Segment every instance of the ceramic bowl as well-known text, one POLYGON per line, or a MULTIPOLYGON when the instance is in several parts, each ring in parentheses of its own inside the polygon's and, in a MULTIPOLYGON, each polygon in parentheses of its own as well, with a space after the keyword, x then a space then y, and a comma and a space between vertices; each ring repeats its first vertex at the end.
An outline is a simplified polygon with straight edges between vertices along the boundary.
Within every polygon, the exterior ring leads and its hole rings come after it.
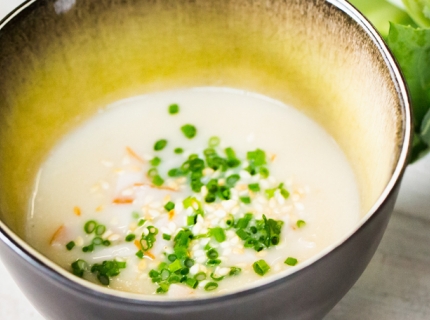
POLYGON ((320 319, 335 305, 357 280, 374 254, 388 222, 407 160, 411 134, 411 116, 404 82, 394 61, 383 41, 367 20, 346 1, 338 0, 78 0, 29 0, 0 22, 0 252, 3 261, 27 296, 47 319, 149 319, 153 320, 172 319, 235 319, 320 319), (344 151, 356 175, 360 191, 362 217, 354 230, 315 257, 299 265, 293 274, 278 276, 260 286, 243 288, 224 296, 192 300, 170 301, 106 289, 78 278, 54 264, 25 242, 25 223, 32 186, 37 170, 47 153, 62 136, 95 113, 99 107, 127 97, 156 91, 195 86, 223 86, 258 92, 292 105, 322 125, 333 137, 344 151))

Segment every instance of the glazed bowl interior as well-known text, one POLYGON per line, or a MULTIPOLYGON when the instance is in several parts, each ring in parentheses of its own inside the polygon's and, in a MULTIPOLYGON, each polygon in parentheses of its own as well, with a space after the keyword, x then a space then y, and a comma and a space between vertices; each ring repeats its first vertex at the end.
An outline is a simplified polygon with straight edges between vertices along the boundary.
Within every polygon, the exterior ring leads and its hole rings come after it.
POLYGON ((50 150, 60 138, 108 104, 127 97, 158 91, 199 86, 231 87, 260 93, 282 101, 300 110, 323 126, 343 149, 356 175, 361 197, 361 212, 364 220, 383 193, 405 153, 404 146, 408 139, 407 127, 408 119, 393 75, 376 43, 358 23, 327 1, 263 1, 231 0, 209 1, 168 0, 162 1, 130 0, 122 1, 108 0, 98 1, 82 0, 68 1, 29 1, 18 15, 5 20, 0 31, 0 221, 25 241, 25 222, 34 181, 38 169, 50 150))

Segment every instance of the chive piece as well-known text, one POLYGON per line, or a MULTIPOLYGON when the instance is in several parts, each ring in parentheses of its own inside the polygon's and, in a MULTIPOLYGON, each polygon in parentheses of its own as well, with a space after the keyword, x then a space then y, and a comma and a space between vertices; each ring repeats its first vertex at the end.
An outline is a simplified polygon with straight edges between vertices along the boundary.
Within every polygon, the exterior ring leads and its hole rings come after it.
POLYGON ((238 174, 234 174, 227 177, 226 182, 227 185, 231 187, 234 187, 236 183, 240 180, 240 176, 238 174))
POLYGON ((235 276, 240 274, 242 270, 240 269, 242 268, 235 267, 231 267, 230 269, 229 276, 235 276))
POLYGON ((166 203, 164 207, 166 210, 166 211, 170 212, 171 210, 175 208, 175 204, 172 202, 170 201, 166 203))
POLYGON ((159 165, 161 162, 161 158, 157 157, 154 157, 151 161, 150 159, 150 164, 155 167, 159 165))
POLYGON ((270 266, 263 260, 258 260, 253 264, 253 268, 256 273, 261 276, 265 275, 270 269, 270 266))
POLYGON ((286 264, 290 266, 295 266, 298 262, 298 260, 297 259, 292 257, 288 257, 284 262, 286 264))
POLYGON ((82 249, 82 251, 86 253, 88 252, 92 252, 94 250, 94 246, 95 245, 91 244, 87 246, 84 246, 82 249))
POLYGON ((179 105, 177 104, 171 104, 168 109, 169 114, 173 115, 178 113, 179 111, 179 105))
POLYGON ((175 147, 174 152, 176 154, 182 154, 184 152, 183 148, 178 148, 180 147, 176 148, 175 147))
POLYGON ((143 226, 146 221, 145 219, 140 219, 138 222, 138 226, 141 227, 139 226, 143 226))
POLYGON ((152 168, 148 170, 147 175, 149 178, 153 178, 158 175, 158 170, 156 168, 152 168))
POLYGON ((255 184, 249 184, 248 186, 249 190, 253 191, 254 192, 258 192, 260 191, 260 187, 258 183, 253 183, 255 184))
POLYGON ((104 240, 100 237, 96 237, 92 239, 92 244, 97 245, 102 245, 103 241, 104 240))
POLYGON ((196 262, 192 259, 190 258, 186 258, 188 259, 185 259, 184 264, 187 268, 191 268, 195 263, 196 262))
POLYGON ((250 197, 246 196, 244 197, 240 197, 240 199, 243 203, 248 204, 252 203, 251 202, 251 201, 250 197))
POLYGON ((187 225, 190 226, 195 225, 197 222, 197 215, 193 215, 191 216, 187 216, 187 225))
POLYGON ((97 222, 93 220, 91 220, 87 222, 86 223, 84 226, 84 230, 87 234, 91 234, 95 230, 97 226, 97 222))
POLYGON ((207 261, 206 264, 207 265, 212 267, 217 266, 220 264, 221 264, 221 260, 219 259, 211 259, 207 261))
POLYGON ((306 226, 306 222, 303 220, 298 220, 296 224, 298 228, 302 228, 302 227, 306 226))
POLYGON ((175 261, 168 266, 170 272, 171 271, 172 273, 177 271, 181 269, 182 269, 181 263, 179 259, 176 259, 175 261))
POLYGON ((76 245, 74 241, 70 241, 70 242, 66 244, 66 247, 68 251, 72 250, 75 246, 76 245))
POLYGON ((210 282, 206 284, 204 288, 207 291, 212 291, 218 288, 218 284, 215 282, 210 282))
POLYGON ((159 140, 154 144, 154 150, 156 151, 160 151, 165 148, 167 144, 167 140, 163 139, 159 140))
POLYGON ((191 139, 196 136, 197 130, 194 125, 187 124, 183 126, 182 125, 181 130, 183 133, 188 139, 191 139))
POLYGON ((171 240, 171 235, 164 233, 163 234, 163 239, 169 241, 171 240))
POLYGON ((214 273, 211 273, 210 277, 214 280, 216 281, 220 281, 224 279, 225 277, 226 276, 222 276, 216 277, 214 273))
POLYGON ((144 255, 144 252, 140 250, 136 253, 136 255, 138 258, 143 259, 144 255))
POLYGON ((218 146, 220 143, 220 138, 215 136, 214 136, 210 138, 209 141, 209 147, 213 147, 211 148, 218 146))
POLYGON ((206 254, 209 259, 214 259, 218 258, 219 255, 216 249, 212 248, 206 253, 206 254))
POLYGON ((165 180, 158 175, 157 174, 154 178, 153 176, 152 182, 155 186, 159 186, 163 185, 164 181, 165 180))
POLYGON ((193 289, 196 289, 198 285, 199 282, 196 279, 192 278, 187 278, 186 282, 185 283, 190 287, 193 289))
POLYGON ((223 229, 220 227, 210 228, 210 235, 214 237, 217 242, 221 243, 225 241, 226 239, 226 235, 224 229, 223 229))
POLYGON ((135 234, 128 234, 125 239, 126 242, 130 242, 134 240, 135 240, 136 237, 135 234))
POLYGON ((83 277, 84 271, 87 269, 88 265, 84 260, 80 259, 77 260, 71 264, 72 272, 75 275, 81 277, 83 277))
POLYGON ((202 272, 200 272, 198 273, 193 277, 198 281, 202 281, 206 279, 206 273, 202 272))
POLYGON ((99 236, 104 234, 106 230, 106 227, 103 225, 98 225, 95 230, 95 234, 98 235, 99 235, 99 236))

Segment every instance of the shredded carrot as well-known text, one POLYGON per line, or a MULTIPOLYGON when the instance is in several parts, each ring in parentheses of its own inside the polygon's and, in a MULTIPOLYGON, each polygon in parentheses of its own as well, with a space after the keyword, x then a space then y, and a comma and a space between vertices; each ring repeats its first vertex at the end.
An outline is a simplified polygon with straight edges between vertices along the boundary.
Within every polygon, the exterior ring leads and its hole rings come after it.
POLYGON ((143 163, 145 162, 134 150, 127 146, 126 149, 127 153, 131 156, 143 163))
POLYGON ((140 241, 136 239, 134 240, 134 244, 139 250, 143 249, 141 247, 140 241))
POLYGON ((58 237, 63 231, 64 229, 64 225, 61 225, 54 233, 52 237, 51 236, 50 245, 52 245, 58 237))
POLYGON ((152 185, 148 185, 152 188, 163 190, 175 191, 175 192, 179 190, 170 187, 164 186, 158 186, 151 184, 152 185))
POLYGON ((101 205, 99 206, 95 209, 97 213, 98 212, 100 212, 105 208, 103 207, 105 206, 101 205))
POLYGON ((77 216, 81 216, 81 209, 79 207, 75 206, 73 210, 74 210, 74 214, 77 216))
POLYGON ((115 198, 113 201, 114 204, 128 204, 133 203, 134 199, 126 198, 115 198))
POLYGON ((136 187, 141 187, 145 185, 142 183, 134 183, 133 186, 136 187))
POLYGON ((155 259, 155 257, 150 251, 146 251, 144 254, 153 260, 155 259))
POLYGON ((172 220, 174 218, 175 214, 175 210, 173 209, 171 210, 170 210, 168 214, 169 216, 169 220, 172 220))

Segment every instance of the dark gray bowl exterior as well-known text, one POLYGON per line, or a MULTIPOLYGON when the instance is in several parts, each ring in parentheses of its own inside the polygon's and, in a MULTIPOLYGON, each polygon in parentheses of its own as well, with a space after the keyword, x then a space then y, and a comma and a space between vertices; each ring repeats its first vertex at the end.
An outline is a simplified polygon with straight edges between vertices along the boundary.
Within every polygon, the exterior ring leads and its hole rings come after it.
POLYGON ((140 319, 163 320, 167 319, 208 320, 238 320, 261 319, 269 320, 294 319, 322 319, 346 293, 358 279, 368 264, 376 250, 384 233, 393 209, 400 185, 400 180, 384 202, 375 213, 363 226, 341 245, 325 256, 311 265, 287 277, 248 291, 208 300, 181 302, 166 302, 160 303, 123 299, 113 296, 108 296, 85 288, 64 278, 31 257, 0 229, 0 251, 2 259, 16 281, 31 301, 47 319, 68 319, 72 320, 91 319, 114 319, 131 320, 140 319))
MULTIPOLYGON (((85 287, 68 279, 46 265, 17 243, 7 230, 0 228, 0 254, 4 263, 18 284, 29 299, 47 319, 102 319, 106 320, 113 319, 139 319, 162 320, 166 319, 209 320, 215 319, 236 320, 263 319, 267 320, 284 319, 319 319, 325 316, 346 293, 358 279, 370 261, 379 244, 387 225, 397 197, 401 178, 406 162, 400 164, 396 171, 397 177, 386 197, 370 218, 350 237, 329 253, 314 263, 289 276, 250 290, 204 300, 155 302, 128 299, 102 293, 85 287)), ((399 89, 399 97, 404 100, 403 84, 399 84, 400 80, 393 74, 393 80, 399 89)), ((345 6, 345 2, 333 1, 335 5, 345 6)), ((376 32, 367 30, 368 26, 362 25, 369 35, 376 32)), ((355 16, 356 20, 365 21, 362 17, 355 16)))

